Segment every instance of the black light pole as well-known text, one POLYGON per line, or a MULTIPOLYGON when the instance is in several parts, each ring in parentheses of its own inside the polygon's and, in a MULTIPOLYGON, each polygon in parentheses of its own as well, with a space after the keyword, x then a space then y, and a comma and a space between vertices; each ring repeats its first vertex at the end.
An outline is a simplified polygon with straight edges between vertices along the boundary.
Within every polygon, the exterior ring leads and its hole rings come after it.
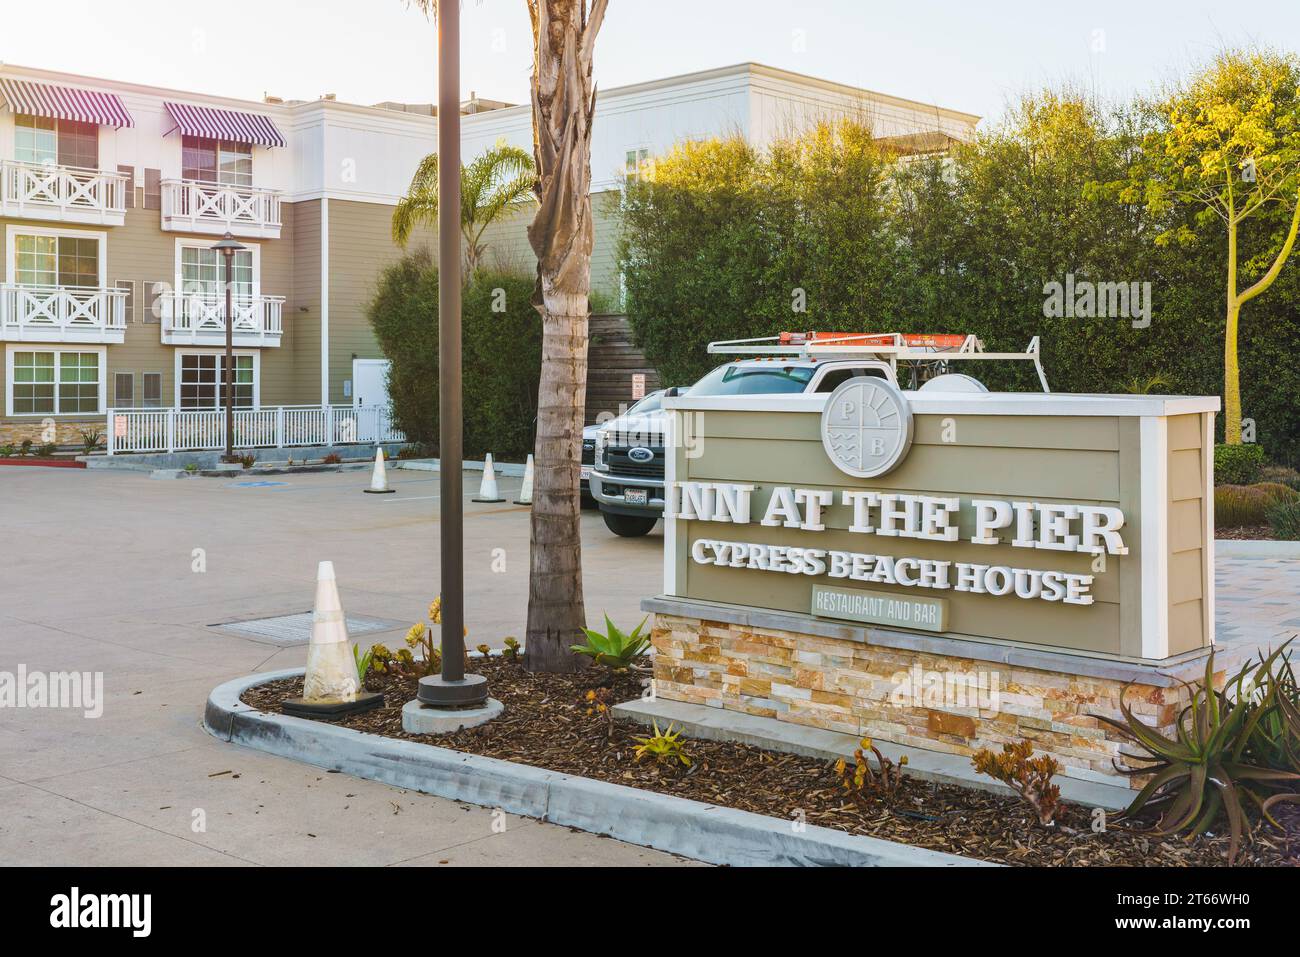
POLYGON ((437 4, 438 109, 439 355, 439 454, 441 574, 441 675, 421 678, 416 699, 436 707, 460 707, 484 704, 488 697, 485 677, 464 672, 462 437, 461 280, 460 220, 459 2, 437 4))
POLYGON ((220 251, 224 261, 225 313, 225 362, 224 381, 225 411, 225 453, 223 461, 228 463, 233 461, 234 415, 233 315, 232 308, 232 265, 234 254, 247 248, 236 241, 228 231, 212 248, 220 251))

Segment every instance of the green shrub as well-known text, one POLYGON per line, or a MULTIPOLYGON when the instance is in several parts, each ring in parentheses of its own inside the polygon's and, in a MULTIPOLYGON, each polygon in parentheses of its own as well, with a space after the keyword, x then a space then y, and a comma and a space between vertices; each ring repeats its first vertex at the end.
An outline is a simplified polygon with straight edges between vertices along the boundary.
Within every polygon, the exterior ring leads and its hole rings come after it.
POLYGON ((1273 506, 1300 500, 1300 492, 1278 483, 1259 483, 1252 485, 1220 485, 1215 487, 1215 528, 1232 528, 1266 524, 1266 512, 1273 506))
POLYGON ((1261 525, 1265 520, 1265 510, 1268 504, 1267 497, 1262 491, 1251 486, 1235 485, 1219 485, 1214 489, 1215 528, 1235 528, 1244 526, 1261 525))
POLYGON ((1300 491, 1300 472, 1290 466, 1272 464, 1264 466, 1259 476, 1260 482, 1281 484, 1300 491))
MULTIPOLYGON (((620 198, 620 266, 626 291, 625 306, 636 340, 665 383, 686 385, 718 363, 704 348, 713 339, 771 335, 784 329, 974 333, 992 350, 1019 349, 1039 334, 1046 376, 1055 392, 1154 391, 1183 395, 1220 395, 1223 385, 1225 237, 1219 220, 1181 202, 1162 213, 1146 207, 1144 195, 1120 195, 1147 143, 1162 135, 1161 119, 1136 100, 1101 106, 1088 94, 1066 88, 1031 93, 941 158, 896 163, 852 134, 836 138, 818 130, 761 152, 739 138, 685 145, 656 160, 648 178, 630 181, 620 198), (1151 328, 1137 328, 1120 318, 1045 317, 1044 284, 1067 276, 1094 282, 1152 281, 1151 328), (1180 241, 1161 244, 1152 239, 1180 227, 1180 241)), ((1240 332, 1242 406, 1255 421, 1256 437, 1275 461, 1300 466, 1300 362, 1300 269, 1291 261, 1267 294, 1248 303, 1240 332)), ((981 363, 971 371, 992 389, 1037 388, 1025 363, 981 363)), ((1290 205, 1280 203, 1252 219, 1253 242, 1281 246, 1290 224, 1290 205)), ((1219 476, 1218 483, 1250 484, 1255 474, 1219 476)))
POLYGON ((1289 541, 1300 541, 1300 501, 1291 500, 1278 502, 1265 509, 1265 516, 1272 530, 1273 536, 1277 539, 1289 541))
MULTIPOLYGON (((470 280, 462 295, 462 363, 464 415, 464 452, 471 458, 491 452, 500 460, 521 460, 532 451, 541 360, 541 319, 531 302, 535 281, 530 275, 480 269, 470 280)), ((391 362, 388 382, 395 423, 410 441, 433 453, 438 444, 438 272, 427 250, 420 249, 400 259, 382 273, 367 315, 383 352, 391 362)))
POLYGON ((1214 474, 1216 484, 1250 485, 1258 481, 1265 462, 1264 448, 1257 444, 1228 445, 1220 444, 1214 448, 1214 474))

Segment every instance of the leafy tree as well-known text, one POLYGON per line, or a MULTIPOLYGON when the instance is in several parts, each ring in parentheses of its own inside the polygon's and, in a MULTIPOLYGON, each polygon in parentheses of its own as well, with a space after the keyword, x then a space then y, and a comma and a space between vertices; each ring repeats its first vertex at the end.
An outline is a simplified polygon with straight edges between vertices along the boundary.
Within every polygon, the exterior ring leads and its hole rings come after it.
POLYGON ((1262 51, 1229 50, 1218 55, 1213 63, 1164 99, 1159 108, 1163 125, 1148 136, 1127 197, 1143 197, 1152 212, 1167 212, 1177 204, 1188 204, 1198 209, 1194 222, 1178 221, 1158 236, 1161 243, 1191 245, 1200 240, 1203 227, 1217 220, 1226 236, 1226 318, 1224 334, 1224 415, 1226 443, 1241 442, 1242 414, 1238 336, 1241 307, 1267 290, 1278 277, 1295 244, 1300 220, 1300 63, 1294 56, 1262 51), (1285 229, 1246 230, 1255 216, 1263 219, 1279 203, 1291 210, 1285 229), (1248 244, 1255 248, 1252 256, 1242 248, 1248 244))
MULTIPOLYGON (((479 268, 486 245, 482 240, 484 232, 495 221, 532 205, 536 177, 532 158, 526 151, 501 141, 461 169, 461 229, 465 242, 465 272, 470 275, 479 268)), ((399 199, 392 218, 392 235, 397 244, 405 246, 417 225, 436 223, 438 208, 438 153, 431 153, 420 162, 405 196, 399 199)))
MULTIPOLYGON (((462 294, 464 345, 464 448, 468 455, 480 456, 489 451, 501 459, 521 460, 532 451, 541 355, 541 320, 531 302, 534 280, 530 275, 480 269, 470 278, 462 294)), ((436 449, 438 438, 438 272, 428 250, 419 249, 397 261, 382 273, 367 315, 385 356, 390 360, 389 389, 396 424, 411 440, 436 449)))

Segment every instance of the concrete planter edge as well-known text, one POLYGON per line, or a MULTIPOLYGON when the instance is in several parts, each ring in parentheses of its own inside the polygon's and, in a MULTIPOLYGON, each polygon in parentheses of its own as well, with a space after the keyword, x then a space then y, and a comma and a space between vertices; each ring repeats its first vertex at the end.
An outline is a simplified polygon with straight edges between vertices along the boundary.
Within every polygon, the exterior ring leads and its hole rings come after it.
POLYGON ((332 724, 260 711, 240 701, 240 695, 253 686, 303 674, 303 668, 247 675, 221 684, 209 694, 203 721, 204 729, 221 740, 320 767, 396 786, 527 816, 710 863, 734 866, 1001 866, 986 862, 811 825, 796 831, 793 822, 630 787, 550 771, 420 743, 365 733, 332 724))

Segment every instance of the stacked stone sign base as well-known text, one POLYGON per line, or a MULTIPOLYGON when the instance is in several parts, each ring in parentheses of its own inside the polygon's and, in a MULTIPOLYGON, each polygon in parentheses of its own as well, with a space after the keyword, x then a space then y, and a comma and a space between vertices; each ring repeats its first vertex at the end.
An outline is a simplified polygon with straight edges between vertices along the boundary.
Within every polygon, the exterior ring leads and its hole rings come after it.
MULTIPOLYGON (((691 603, 653 598, 642 606, 655 613, 652 637, 655 652, 656 693, 666 699, 696 703, 933 751, 968 755, 979 749, 1029 739, 1037 752, 1054 755, 1067 776, 1108 783, 1136 784, 1131 778, 1118 774, 1113 762, 1121 753, 1121 736, 1093 716, 1121 718, 1120 697, 1145 722, 1169 735, 1189 696, 1182 682, 1204 677, 1204 654, 1158 665, 1089 658, 983 642, 881 631, 806 618, 798 631, 746 622, 747 615, 716 606, 701 616, 665 612, 691 603)), ((1221 686, 1230 661, 1216 661, 1216 684, 1221 686)), ((788 626, 801 626, 801 618, 789 616, 788 626)), ((766 615, 768 621, 786 624, 779 616, 766 615)))

